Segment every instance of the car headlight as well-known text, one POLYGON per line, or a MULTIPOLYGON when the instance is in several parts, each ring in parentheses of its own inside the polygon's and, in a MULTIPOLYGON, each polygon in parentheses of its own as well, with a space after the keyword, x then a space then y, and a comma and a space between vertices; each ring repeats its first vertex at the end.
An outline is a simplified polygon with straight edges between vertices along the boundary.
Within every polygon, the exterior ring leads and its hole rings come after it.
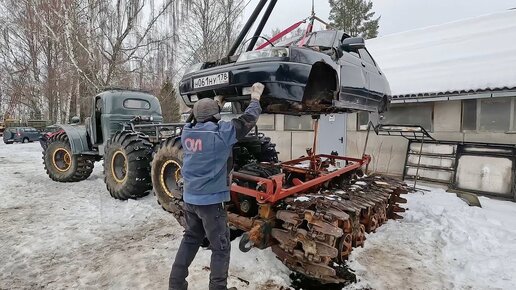
POLYGON ((237 62, 241 62, 251 60, 267 58, 282 57, 288 57, 289 55, 289 48, 279 47, 277 48, 273 48, 251 51, 242 53, 239 57, 237 61, 237 62))
POLYGON ((191 73, 197 71, 201 70, 201 69, 204 64, 205 63, 199 63, 195 64, 191 66, 187 69, 185 70, 185 74, 191 73))

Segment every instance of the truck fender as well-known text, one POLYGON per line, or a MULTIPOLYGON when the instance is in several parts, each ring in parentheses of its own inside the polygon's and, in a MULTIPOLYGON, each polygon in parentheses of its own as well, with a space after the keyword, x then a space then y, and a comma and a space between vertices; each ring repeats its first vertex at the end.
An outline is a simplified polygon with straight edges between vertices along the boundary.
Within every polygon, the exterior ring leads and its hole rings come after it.
POLYGON ((69 140, 71 149, 73 154, 82 154, 83 152, 90 151, 87 132, 85 126, 77 125, 57 125, 66 133, 69 140))

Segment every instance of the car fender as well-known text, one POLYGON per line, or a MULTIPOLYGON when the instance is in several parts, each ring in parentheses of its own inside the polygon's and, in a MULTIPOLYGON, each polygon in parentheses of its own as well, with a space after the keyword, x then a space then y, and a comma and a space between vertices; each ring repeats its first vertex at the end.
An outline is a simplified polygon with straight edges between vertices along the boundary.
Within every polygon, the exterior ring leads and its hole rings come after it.
POLYGON ((82 154, 83 152, 90 151, 87 132, 85 126, 77 125, 58 125, 67 135, 69 140, 71 149, 73 154, 82 154))

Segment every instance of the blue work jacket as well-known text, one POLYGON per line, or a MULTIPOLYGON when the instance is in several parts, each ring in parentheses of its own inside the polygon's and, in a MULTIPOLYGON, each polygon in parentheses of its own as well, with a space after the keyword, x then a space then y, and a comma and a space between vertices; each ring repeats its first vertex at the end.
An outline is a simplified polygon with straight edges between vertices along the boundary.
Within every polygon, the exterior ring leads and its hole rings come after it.
POLYGON ((252 100, 243 115, 230 121, 208 122, 185 125, 181 137, 181 141, 183 149, 183 160, 182 175, 184 180, 183 197, 185 202, 196 205, 208 205, 230 201, 230 174, 232 164, 228 165, 228 160, 232 153, 232 148, 238 139, 246 136, 255 125, 261 112, 261 108, 258 100, 252 100))

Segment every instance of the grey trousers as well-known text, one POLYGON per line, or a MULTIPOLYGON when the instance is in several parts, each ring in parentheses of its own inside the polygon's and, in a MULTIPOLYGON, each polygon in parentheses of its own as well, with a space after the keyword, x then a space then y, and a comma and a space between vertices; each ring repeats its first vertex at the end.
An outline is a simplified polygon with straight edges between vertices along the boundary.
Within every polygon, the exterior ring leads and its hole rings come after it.
POLYGON ((185 208, 186 228, 179 248, 173 264, 169 279, 169 290, 187 290, 188 284, 185 279, 188 275, 188 268, 192 262, 204 238, 207 237, 210 243, 211 254, 209 290, 226 290, 230 255, 230 235, 227 218, 227 215, 222 203, 211 205, 194 205, 185 203, 185 208))

